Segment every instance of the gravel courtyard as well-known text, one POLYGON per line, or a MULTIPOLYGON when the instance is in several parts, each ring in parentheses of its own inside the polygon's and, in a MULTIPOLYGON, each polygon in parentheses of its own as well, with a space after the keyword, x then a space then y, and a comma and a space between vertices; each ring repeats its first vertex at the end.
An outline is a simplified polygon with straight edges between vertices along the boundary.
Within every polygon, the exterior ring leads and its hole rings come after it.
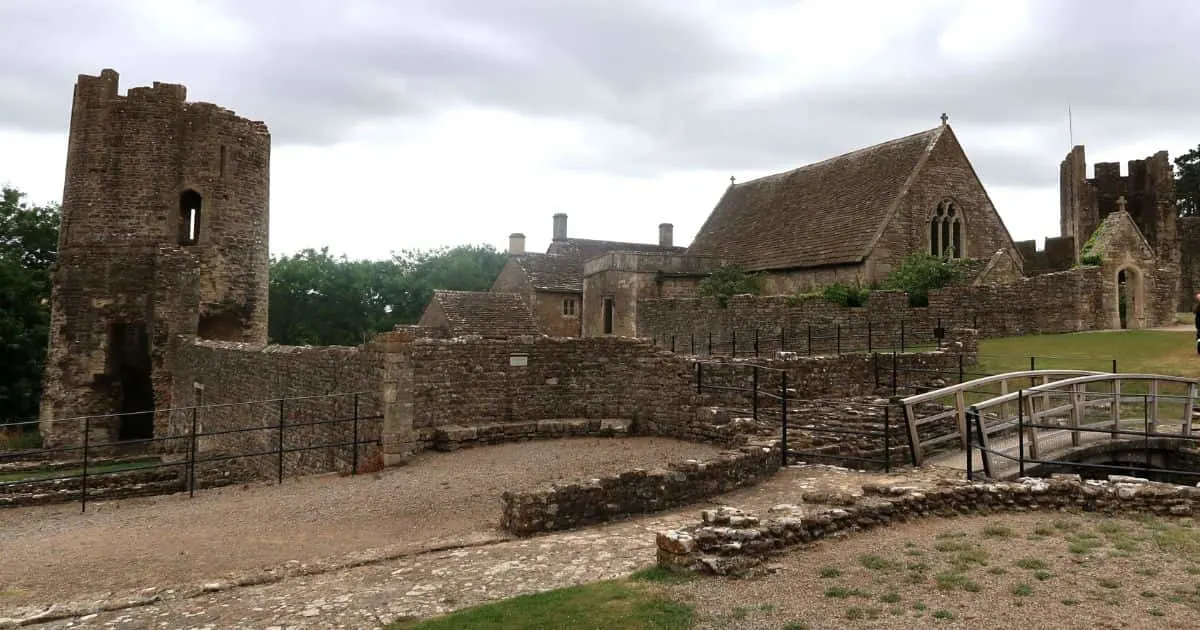
POLYGON ((78 504, 0 510, 0 617, 23 615, 36 608, 219 578, 225 575, 373 549, 399 554, 448 544, 506 538, 498 526, 502 492, 548 482, 614 473, 636 467, 660 467, 671 461, 714 454, 718 449, 705 445, 660 438, 577 438, 498 445, 449 453, 424 453, 408 466, 351 478, 328 475, 290 479, 280 486, 268 484, 198 491, 192 500, 185 494, 89 504, 87 513, 81 515, 78 504))

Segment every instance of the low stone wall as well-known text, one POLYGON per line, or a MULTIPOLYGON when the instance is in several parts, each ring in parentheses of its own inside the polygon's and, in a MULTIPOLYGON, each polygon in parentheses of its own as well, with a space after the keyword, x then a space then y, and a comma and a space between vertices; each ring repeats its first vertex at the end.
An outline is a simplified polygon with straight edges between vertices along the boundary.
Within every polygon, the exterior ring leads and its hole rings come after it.
POLYGON ((1154 483, 1134 478, 1110 477, 1110 481, 1083 481, 1076 475, 1063 475, 1048 479, 1025 479, 1015 482, 961 484, 929 488, 906 486, 863 485, 864 496, 854 505, 808 513, 802 507, 791 505, 777 506, 766 520, 730 507, 703 511, 701 525, 658 533, 657 556, 659 566, 676 570, 723 574, 734 574, 756 570, 770 557, 785 550, 850 531, 864 530, 928 516, 949 516, 1035 510, 1074 510, 1109 513, 1136 513, 1169 516, 1200 516, 1200 488, 1154 483))
MULTIPOLYGON (((319 347, 263 346, 230 342, 202 341, 181 347, 176 359, 170 434, 179 438, 166 443, 165 453, 186 458, 193 421, 192 405, 202 402, 194 417, 197 434, 214 433, 197 439, 198 459, 244 454, 248 456, 197 464, 197 475, 203 478, 217 475, 247 480, 276 478, 280 467, 278 451, 281 438, 284 450, 322 447, 309 450, 293 450, 284 453, 282 467, 284 476, 350 471, 354 457, 352 443, 355 431, 353 417, 360 417, 357 429, 359 441, 379 440, 382 432, 382 359, 379 353, 367 347, 319 347)), ((358 455, 360 464, 377 456, 375 445, 360 445, 358 455)))
POLYGON ((496 423, 471 426, 448 425, 431 429, 423 429, 418 432, 424 448, 430 448, 441 451, 452 451, 475 446, 540 439, 557 439, 569 437, 610 437, 625 436, 631 434, 631 423, 623 419, 560 419, 505 423, 496 423))
POLYGON ((502 497, 504 505, 501 525, 506 530, 521 536, 594 524, 637 514, 644 514, 684 505, 757 483, 775 473, 780 468, 780 451, 776 443, 749 445, 704 461, 690 460, 669 465, 665 471, 637 469, 617 475, 566 484, 554 484, 542 489, 522 493, 505 492, 502 497))

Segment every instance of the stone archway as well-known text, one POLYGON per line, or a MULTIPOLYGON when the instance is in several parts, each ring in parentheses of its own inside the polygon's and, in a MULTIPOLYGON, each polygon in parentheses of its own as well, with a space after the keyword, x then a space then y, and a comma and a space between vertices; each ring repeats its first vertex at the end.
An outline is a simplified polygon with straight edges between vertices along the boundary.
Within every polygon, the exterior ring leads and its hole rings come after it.
POLYGON ((1116 283, 1115 319, 1120 329, 1139 329, 1145 327, 1145 307, 1144 274, 1137 266, 1128 265, 1119 270, 1115 279, 1116 283))

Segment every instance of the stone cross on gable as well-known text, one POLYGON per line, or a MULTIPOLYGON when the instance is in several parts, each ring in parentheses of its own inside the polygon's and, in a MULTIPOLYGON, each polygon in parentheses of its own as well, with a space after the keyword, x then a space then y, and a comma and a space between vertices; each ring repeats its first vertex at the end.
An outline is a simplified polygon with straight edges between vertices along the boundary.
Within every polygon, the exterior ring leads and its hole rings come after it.
POLYGON ((1123 195, 1118 197, 1116 201, 1117 211, 1123 212, 1126 211, 1127 201, 1123 195))
POLYGON ((943 126, 947 124, 948 122, 948 116, 946 113, 942 113, 940 118, 943 126))
POLYGON ((732 175, 731 174, 730 179, 731 186, 735 184, 735 176, 732 175))

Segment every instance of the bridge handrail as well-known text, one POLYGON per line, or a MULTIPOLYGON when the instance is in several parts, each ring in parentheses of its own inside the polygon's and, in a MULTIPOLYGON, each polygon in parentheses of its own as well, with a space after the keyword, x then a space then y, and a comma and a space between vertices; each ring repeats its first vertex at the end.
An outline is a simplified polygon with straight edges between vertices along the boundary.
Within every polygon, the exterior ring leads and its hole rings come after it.
POLYGON ((901 404, 908 406, 918 403, 932 401, 976 387, 1014 379, 1046 376, 1051 377, 1057 376, 1072 377, 1109 374, 1104 372, 1081 370, 1026 370, 993 375, 978 378, 927 392, 912 395, 901 399, 901 404))
POLYGON ((1020 397, 1051 392, 1063 387, 1098 382, 1119 381, 1143 381, 1152 380, 1156 381, 1185 383, 1193 385, 1200 385, 1200 379, 1169 375, 1164 375, 1137 373, 1094 373, 1093 375, 1070 378, 1030 387, 991 398, 972 404, 970 407, 976 410, 982 410, 998 405, 1014 401, 1020 397))

